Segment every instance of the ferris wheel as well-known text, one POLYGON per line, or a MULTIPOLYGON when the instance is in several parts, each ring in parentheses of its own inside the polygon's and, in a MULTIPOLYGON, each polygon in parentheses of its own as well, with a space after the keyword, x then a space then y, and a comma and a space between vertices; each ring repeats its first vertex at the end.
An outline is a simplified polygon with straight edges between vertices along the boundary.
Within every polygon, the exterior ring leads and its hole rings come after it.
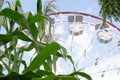
POLYGON ((74 63, 74 67, 73 69, 73 65, 68 61, 66 61, 62 59, 59 60, 57 64, 59 66, 57 74, 63 73, 66 74, 72 72, 74 69, 75 68, 76 71, 80 71, 85 72, 89 74, 94 78, 93 80, 96 78, 98 78, 101 80, 108 80, 108 79, 104 77, 108 76, 107 77, 109 76, 109 79, 115 78, 115 76, 120 78, 120 65, 119 61, 120 53, 120 29, 116 26, 110 22, 108 21, 104 24, 102 24, 102 19, 96 16, 90 14, 77 12, 56 12, 58 13, 49 14, 50 17, 52 21, 53 28, 52 32, 53 36, 53 39, 59 43, 67 49, 69 56, 70 54, 73 58, 74 63))

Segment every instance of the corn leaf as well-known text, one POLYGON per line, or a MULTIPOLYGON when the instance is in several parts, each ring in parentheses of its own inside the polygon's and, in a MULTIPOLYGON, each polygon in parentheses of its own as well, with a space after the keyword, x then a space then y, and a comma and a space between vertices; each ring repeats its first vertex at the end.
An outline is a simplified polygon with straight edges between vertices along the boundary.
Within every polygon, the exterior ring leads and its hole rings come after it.
POLYGON ((10 35, 0 34, 0 46, 7 43, 12 40, 13 37, 10 35))
POLYGON ((42 14, 42 0, 37 0, 37 12, 40 14, 42 14))
POLYGON ((24 41, 29 41, 27 42, 33 41, 31 39, 22 32, 16 30, 16 31, 13 32, 12 36, 15 36, 24 41))
POLYGON ((87 79, 88 80, 92 80, 92 78, 87 74, 83 72, 74 72, 70 74, 70 76, 74 76, 78 75, 83 77, 87 79))
POLYGON ((40 54, 37 55, 31 63, 23 72, 24 73, 28 72, 32 70, 33 71, 38 68, 39 68, 39 67, 50 55, 55 53, 60 49, 60 45, 58 43, 54 42, 50 44, 49 44, 43 49, 41 50, 40 54))
POLYGON ((2 16, 4 16, 9 18, 13 20, 17 23, 23 27, 21 28, 27 28, 28 30, 29 26, 28 22, 24 16, 17 12, 8 8, 6 8, 4 9, 0 12, 1 17, 2 16))

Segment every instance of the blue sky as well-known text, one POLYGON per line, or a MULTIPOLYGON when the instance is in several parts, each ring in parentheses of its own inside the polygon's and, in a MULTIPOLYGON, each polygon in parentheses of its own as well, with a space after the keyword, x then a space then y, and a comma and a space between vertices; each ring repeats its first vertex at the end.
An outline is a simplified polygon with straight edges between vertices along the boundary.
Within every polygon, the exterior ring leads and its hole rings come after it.
MULTIPOLYGON (((81 0, 73 0, 75 1, 71 0, 57 0, 55 3, 58 7, 60 11, 70 11, 85 12, 90 12, 88 13, 93 14, 97 16, 99 15, 99 6, 97 0, 86 0, 88 1, 84 0, 79 1, 81 0)), ((25 11, 32 11, 30 10, 35 11, 36 9, 36 1, 38 0, 28 0, 30 1, 26 0, 21 0, 23 7, 25 11)), ((43 0, 43 3, 46 1, 48 0, 43 0)))
MULTIPOLYGON (((99 16, 100 7, 98 3, 98 0, 56 0, 55 4, 57 5, 60 11, 66 11, 81 12, 88 13, 94 15, 99 16)), ((30 11, 35 12, 36 10, 36 4, 37 0, 21 0, 23 8, 25 12, 30 11)), ((120 27, 120 23, 116 22, 113 21, 113 23, 119 27, 120 27)), ((47 1, 49 0, 42 0, 43 4, 47 1)))

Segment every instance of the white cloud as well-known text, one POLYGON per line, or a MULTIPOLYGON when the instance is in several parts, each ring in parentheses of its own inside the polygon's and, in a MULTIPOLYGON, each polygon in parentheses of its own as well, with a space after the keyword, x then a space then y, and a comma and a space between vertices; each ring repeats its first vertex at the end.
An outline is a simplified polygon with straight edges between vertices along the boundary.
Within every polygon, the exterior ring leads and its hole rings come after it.
POLYGON ((65 33, 64 28, 63 30, 63 25, 58 25, 55 30, 55 34, 59 34, 57 35, 61 34, 61 35, 65 33))

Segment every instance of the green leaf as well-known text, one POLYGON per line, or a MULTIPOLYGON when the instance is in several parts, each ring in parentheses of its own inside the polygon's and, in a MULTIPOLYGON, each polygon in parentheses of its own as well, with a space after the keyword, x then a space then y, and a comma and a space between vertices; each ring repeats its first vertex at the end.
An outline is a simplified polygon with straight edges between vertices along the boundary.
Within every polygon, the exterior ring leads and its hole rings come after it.
POLYGON ((35 46, 34 46, 36 49, 37 54, 39 54, 40 53, 42 49, 46 47, 46 45, 49 45, 47 44, 42 43, 40 42, 36 41, 34 42, 35 46))
POLYGON ((4 75, 1 70, 0 72, 0 77, 3 77, 4 75))
POLYGON ((2 74, 3 69, 3 65, 1 63, 0 65, 0 76, 4 76, 3 72, 2 74))
POLYGON ((42 14, 42 0, 37 0, 37 13, 42 14))
POLYGON ((5 44, 12 40, 13 37, 10 35, 0 34, 0 46, 5 44))
POLYGON ((88 80, 92 80, 92 78, 87 74, 83 72, 74 72, 70 74, 70 76, 74 76, 78 75, 83 77, 87 79, 88 80))
POLYGON ((60 49, 60 45, 58 43, 54 42, 50 44, 49 44, 42 50, 41 50, 40 54, 37 55, 28 67, 29 68, 27 68, 22 72, 25 73, 32 70, 33 71, 39 67, 50 55, 55 53, 60 49))
POLYGON ((45 21, 43 20, 41 20, 38 24, 39 36, 41 40, 45 35, 45 21))
POLYGON ((47 61, 47 63, 50 69, 51 72, 52 70, 52 65, 53 61, 51 57, 52 56, 49 56, 46 61, 47 61))
POLYGON ((25 76, 26 75, 21 75, 17 73, 13 72, 11 72, 11 73, 3 77, 0 77, 0 80, 29 80, 31 79, 25 76))
POLYGON ((26 69, 27 67, 26 61, 22 60, 21 59, 21 62, 24 66, 26 69))
POLYGON ((29 28, 29 26, 28 22, 24 16, 17 12, 8 8, 3 9, 0 13, 1 16, 4 16, 9 18, 13 20, 17 23, 23 27, 21 28, 29 28))
POLYGON ((15 36, 24 41, 28 41, 31 42, 32 40, 22 32, 15 30, 12 34, 12 36, 15 36))
POLYGON ((3 54, 1 55, 0 56, 0 61, 2 61, 2 60, 5 56, 7 54, 3 54))
POLYGON ((15 10, 20 13, 23 14, 23 10, 21 5, 20 0, 16 0, 16 6, 15 4, 16 8, 15 10))
POLYGON ((61 52, 64 58, 66 59, 67 57, 67 51, 62 45, 61 48, 61 52))
POLYGON ((38 30, 34 22, 30 21, 33 19, 33 16, 30 12, 28 19, 29 23, 30 27, 29 25, 30 32, 32 36, 32 37, 36 42, 37 40, 38 30))
POLYGON ((53 80, 78 80, 78 78, 74 77, 75 76, 63 75, 59 75, 53 80))
POLYGON ((16 0, 16 5, 20 7, 21 7, 21 5, 20 0, 16 0))
POLYGON ((50 68, 47 62, 42 63, 43 67, 44 65, 44 70, 46 71, 50 71, 50 68))
MULTIPOLYGON (((42 39, 44 34, 45 26, 44 20, 40 21, 39 21, 38 25, 39 35, 40 39, 42 39)), ((42 0, 37 0, 37 13, 42 15, 43 14, 42 11, 42 0)))
POLYGON ((37 14, 33 16, 31 12, 29 15, 29 19, 27 20, 29 20, 29 24, 33 24, 42 20, 44 20, 45 16, 41 15, 42 14, 37 14))
POLYGON ((51 75, 55 75, 53 73, 48 71, 39 70, 34 73, 40 76, 38 77, 41 77, 51 75))
POLYGON ((59 52, 56 53, 57 58, 63 58, 63 55, 59 52))
POLYGON ((6 76, 9 77, 13 77, 19 75, 19 74, 15 72, 11 72, 11 73, 6 76))
POLYGON ((68 55, 67 56, 67 60, 68 58, 73 65, 74 65, 74 60, 73 62, 72 56, 68 55))
POLYGON ((1 64, 0 64, 0 71, 1 73, 3 69, 3 65, 1 64))
POLYGON ((28 72, 22 76, 25 76, 27 78, 29 78, 25 80, 31 80, 33 78, 40 78, 41 76, 31 71, 29 72, 28 72))
POLYGON ((72 63, 74 70, 75 72, 76 70, 76 69, 74 65, 74 60, 73 62, 72 56, 68 55, 67 54, 67 59, 70 60, 71 64, 72 63))
POLYGON ((38 36, 37 38, 38 34, 38 30, 36 26, 34 25, 36 24, 33 24, 29 26, 30 31, 31 30, 32 37, 36 42, 37 40, 38 36))

